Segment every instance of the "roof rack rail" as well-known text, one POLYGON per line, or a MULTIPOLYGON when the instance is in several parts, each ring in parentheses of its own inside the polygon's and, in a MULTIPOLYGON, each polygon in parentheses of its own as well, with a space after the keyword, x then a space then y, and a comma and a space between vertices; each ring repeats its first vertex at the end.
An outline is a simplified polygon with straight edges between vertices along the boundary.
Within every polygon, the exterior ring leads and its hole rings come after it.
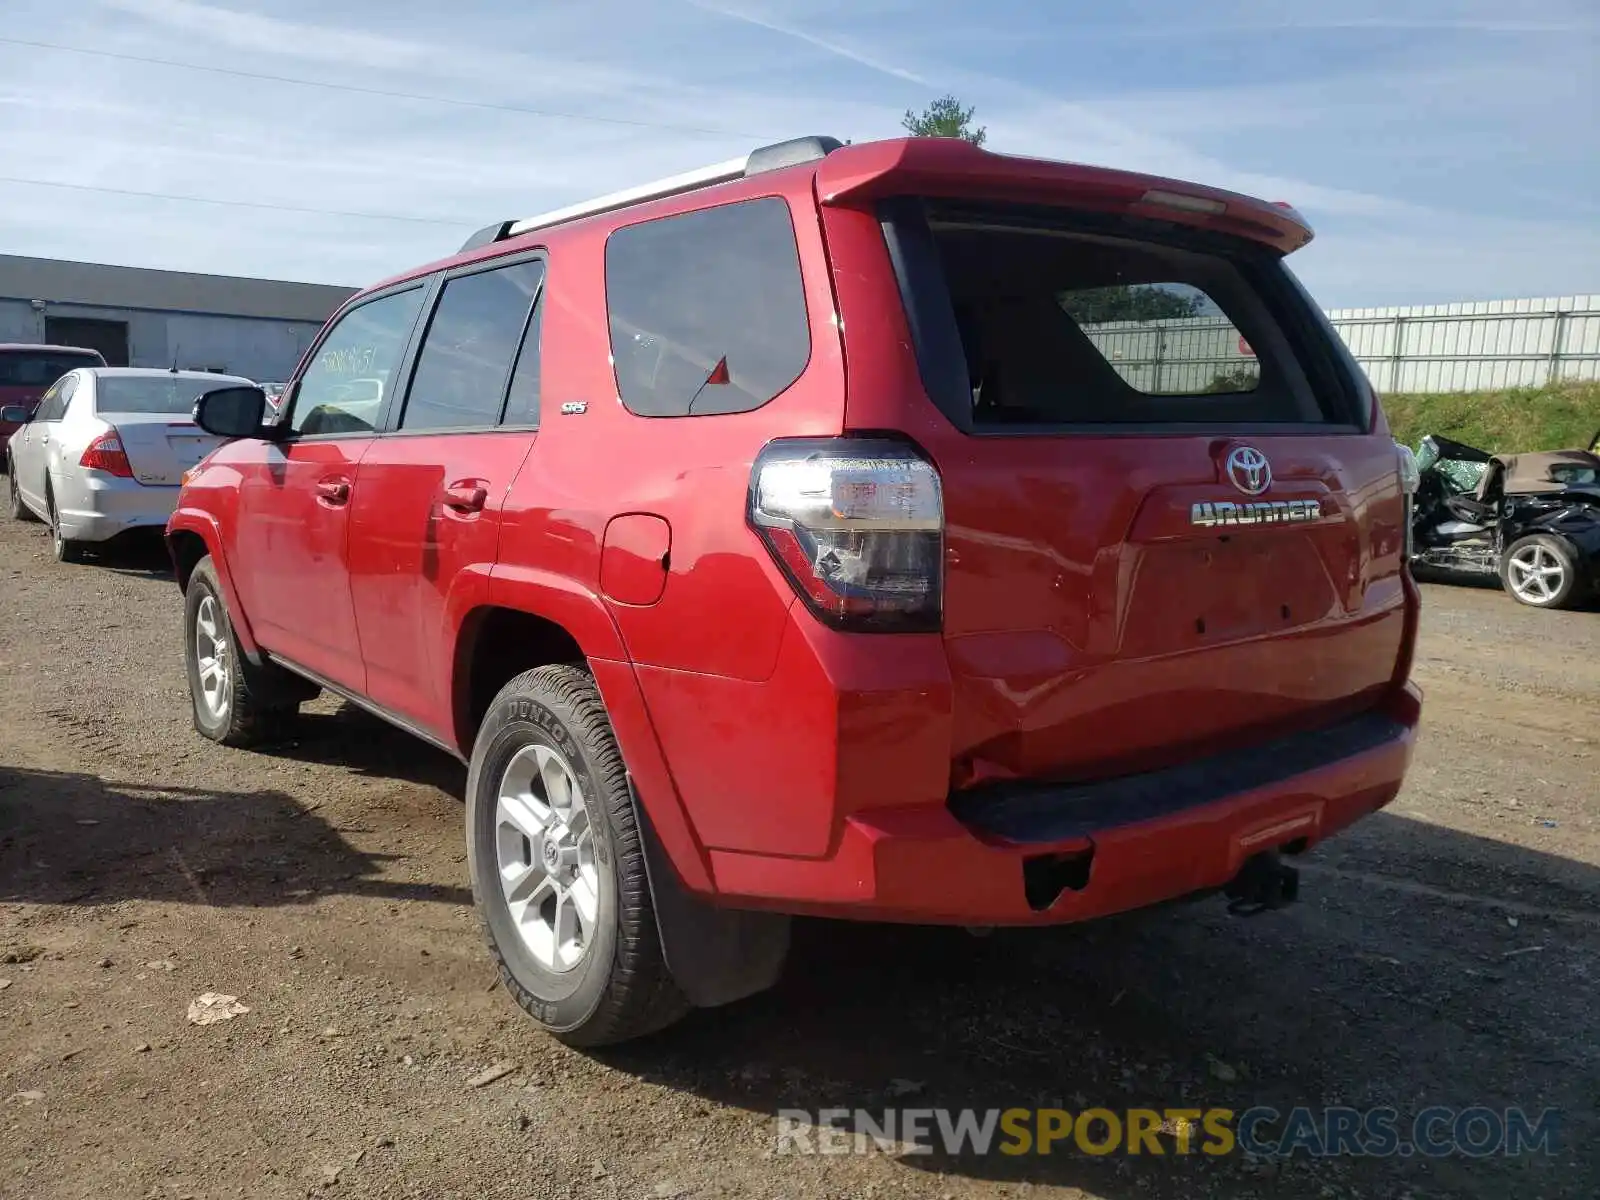
POLYGON ((731 160, 616 192, 525 219, 498 222, 475 232, 460 248, 463 253, 538 229, 583 217, 616 210, 646 201, 668 197, 733 180, 818 160, 845 144, 830 136, 807 136, 757 148, 744 158, 731 160))

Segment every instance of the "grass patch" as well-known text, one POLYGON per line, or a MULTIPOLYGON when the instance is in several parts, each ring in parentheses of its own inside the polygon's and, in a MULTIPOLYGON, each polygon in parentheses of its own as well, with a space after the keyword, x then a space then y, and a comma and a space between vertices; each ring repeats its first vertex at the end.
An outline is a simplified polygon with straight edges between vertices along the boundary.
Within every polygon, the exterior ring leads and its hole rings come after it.
POLYGON ((1600 428, 1600 383, 1585 382, 1498 391, 1385 395, 1382 402, 1396 439, 1415 449, 1422 435, 1436 433, 1498 454, 1586 447, 1600 428))

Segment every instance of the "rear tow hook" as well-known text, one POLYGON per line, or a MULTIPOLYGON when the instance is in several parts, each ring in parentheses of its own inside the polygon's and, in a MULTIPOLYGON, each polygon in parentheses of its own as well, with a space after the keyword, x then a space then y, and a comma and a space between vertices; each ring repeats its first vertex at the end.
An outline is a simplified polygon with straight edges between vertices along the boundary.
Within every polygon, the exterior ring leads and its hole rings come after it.
POLYGON ((1276 851, 1268 851, 1251 856, 1224 890, 1230 914, 1243 917, 1254 916, 1266 911, 1285 907, 1298 898, 1299 870, 1284 863, 1276 851))

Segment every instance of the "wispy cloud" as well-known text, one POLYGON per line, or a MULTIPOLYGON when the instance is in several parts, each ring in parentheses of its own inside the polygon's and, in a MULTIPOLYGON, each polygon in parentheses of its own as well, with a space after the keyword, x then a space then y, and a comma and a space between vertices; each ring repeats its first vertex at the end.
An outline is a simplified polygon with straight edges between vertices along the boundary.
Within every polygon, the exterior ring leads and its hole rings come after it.
POLYGON ((1311 216, 1320 237, 1296 262, 1320 299, 1345 305, 1596 288, 1600 240, 1591 230, 1600 166, 1587 114, 1598 110, 1590 0, 1344 0, 1337 9, 1273 0, 1218 0, 1199 20, 1190 0, 1132 0, 1069 19, 1031 0, 769 0, 592 0, 557 5, 490 0, 450 8, 367 0, 318 7, 279 0, 87 0, 69 13, 55 0, 8 0, 7 35, 130 57, 86 59, 0 43, 0 154, 5 176, 120 190, 117 194, 0 183, 0 251, 358 284, 451 251, 465 230, 747 152, 756 141, 820 132, 861 140, 898 134, 900 113, 948 90, 977 107, 993 148, 1191 178, 1295 203, 1311 216), (336 212, 462 218, 462 229, 313 213, 191 204, 121 193, 164 193, 336 212), (303 86, 294 80, 356 83, 368 93, 303 86), (186 71, 139 58, 211 66, 211 72, 186 71), (64 92, 63 68, 92 62, 64 92))
POLYGON ((928 78, 916 72, 888 61, 879 55, 858 49, 839 41, 812 33, 785 22, 753 12, 703 0, 688 0, 692 7, 732 20, 785 36, 848 61, 903 81, 930 87, 928 78))
POLYGON ((435 53, 426 43, 318 24, 314 25, 188 0, 101 0, 104 5, 162 27, 174 34, 196 35, 216 43, 258 55, 284 55, 370 69, 405 70, 425 65, 435 53))

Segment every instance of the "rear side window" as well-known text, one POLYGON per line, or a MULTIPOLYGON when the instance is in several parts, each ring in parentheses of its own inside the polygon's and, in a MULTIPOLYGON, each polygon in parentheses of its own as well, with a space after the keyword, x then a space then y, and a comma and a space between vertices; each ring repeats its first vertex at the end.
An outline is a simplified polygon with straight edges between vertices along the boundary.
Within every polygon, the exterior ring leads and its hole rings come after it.
POLYGON ((780 198, 763 198, 641 223, 614 231, 606 246, 606 291, 612 351, 619 394, 625 406, 637 415, 663 417, 735 413, 757 409, 789 387, 803 373, 810 356, 810 337, 797 244, 788 205, 780 198))
MULTIPOLYGON (((442 290, 419 353, 400 428, 413 431, 492 427, 499 423, 513 369, 543 276, 543 262, 531 260, 448 279, 442 290)), ((523 359, 536 371, 536 351, 523 359)), ((526 383, 518 403, 526 405, 526 383)))
POLYGON ((885 223, 930 392, 960 425, 974 430, 1077 426, 1325 424, 1347 420, 1344 384, 1327 380, 1327 357, 1305 349, 1313 325, 1298 310, 1304 302, 1276 257, 1151 227, 1130 227, 1060 211, 938 207, 914 208, 915 232, 907 237, 892 219, 885 223), (942 336, 953 345, 948 353, 929 355, 925 341, 942 336))
POLYGON ((512 375, 502 425, 537 427, 540 422, 541 375, 540 348, 543 303, 537 300, 525 333, 512 375))
POLYGON ((45 393, 35 411, 34 420, 42 422, 61 420, 76 390, 78 382, 78 376, 68 376, 61 379, 45 393))

